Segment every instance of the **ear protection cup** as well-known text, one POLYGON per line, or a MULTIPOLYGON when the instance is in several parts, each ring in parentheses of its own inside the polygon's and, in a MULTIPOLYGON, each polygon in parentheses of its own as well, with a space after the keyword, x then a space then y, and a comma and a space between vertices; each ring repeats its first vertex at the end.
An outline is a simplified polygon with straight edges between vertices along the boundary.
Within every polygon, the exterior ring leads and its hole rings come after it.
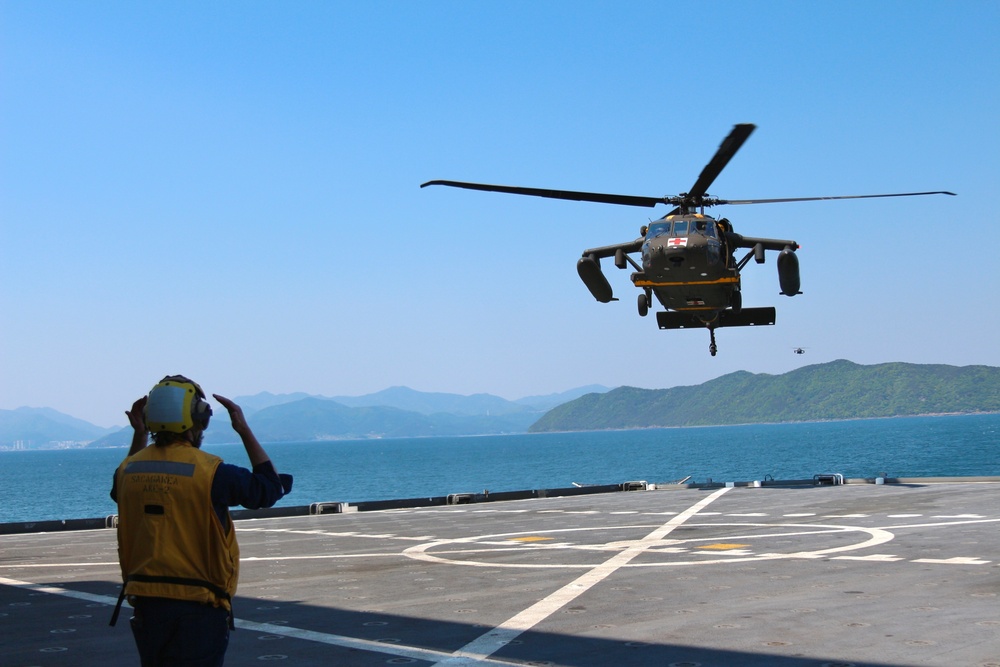
POLYGON ((207 428, 210 418, 213 413, 210 405, 203 397, 196 397, 191 408, 191 413, 192 421, 203 430, 207 428))
POLYGON ((166 377, 149 392, 144 413, 147 427, 151 432, 169 431, 176 433, 182 433, 196 426, 202 429, 207 428, 212 411, 204 392, 198 384, 183 376, 177 375, 166 377))

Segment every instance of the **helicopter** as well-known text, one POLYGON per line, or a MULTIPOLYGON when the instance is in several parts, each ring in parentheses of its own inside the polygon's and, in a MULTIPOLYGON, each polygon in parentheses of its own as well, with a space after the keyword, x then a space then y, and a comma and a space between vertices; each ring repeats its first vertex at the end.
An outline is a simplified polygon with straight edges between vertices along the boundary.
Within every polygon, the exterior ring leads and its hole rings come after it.
POLYGON ((656 300, 665 309, 656 313, 658 327, 665 330, 704 327, 710 332, 710 355, 717 355, 715 329, 722 327, 774 325, 776 312, 774 307, 742 307, 741 272, 750 260, 762 265, 767 250, 777 252, 777 270, 781 294, 791 297, 800 294, 800 278, 797 251, 800 246, 794 240, 750 237, 736 233, 728 218, 714 218, 704 213, 705 209, 713 206, 912 196, 955 193, 944 191, 865 195, 743 200, 727 200, 708 195, 707 190, 757 127, 752 124, 737 124, 723 141, 688 192, 673 196, 649 197, 437 180, 425 182, 420 187, 439 185, 469 189, 568 200, 646 207, 666 204, 674 207, 666 215, 640 228, 640 236, 633 241, 584 250, 577 264, 578 274, 594 298, 602 304, 617 300, 600 264, 601 259, 613 257, 618 269, 634 268, 630 281, 640 290, 637 302, 639 315, 645 317, 656 300), (736 256, 738 249, 749 249, 742 258, 736 256), (631 256, 635 252, 641 256, 638 262, 631 256))
POLYGON ((795 347, 797 348, 793 348, 793 353, 797 355, 800 355, 805 354, 805 348, 799 347, 795 347))

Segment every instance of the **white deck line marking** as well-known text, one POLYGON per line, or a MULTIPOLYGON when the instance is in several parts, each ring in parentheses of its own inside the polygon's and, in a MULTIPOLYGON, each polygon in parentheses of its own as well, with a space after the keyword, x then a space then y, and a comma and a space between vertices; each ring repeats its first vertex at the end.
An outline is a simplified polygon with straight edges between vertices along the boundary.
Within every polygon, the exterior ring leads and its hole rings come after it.
POLYGON ((76 591, 59 587, 48 586, 19 580, 0 577, 0 584, 40 592, 91 602, 106 604, 114 607, 117 603, 117 598, 107 596, 76 591))
MULTIPOLYGON (((303 640, 395 656, 422 661, 431 661, 440 660, 448 656, 448 652, 396 644, 392 644, 301 629, 287 626, 259 623, 237 619, 236 624, 238 628, 303 640)), ((493 660, 486 660, 481 664, 510 667, 510 663, 493 660)))
POLYGON ((725 493, 730 487, 720 489, 674 517, 639 541, 588 571, 573 581, 458 650, 449 658, 439 662, 434 666, 453 667, 480 664, 521 634, 529 630, 609 576, 649 548, 660 543, 663 538, 725 493))
MULTIPOLYGON (((99 566, 120 568, 119 562, 78 562, 76 563, 32 563, 2 564, 0 567, 6 570, 16 570, 22 568, 59 568, 99 566)), ((2 583, 3 579, 0 579, 0 583, 2 583)))
POLYGON ((916 528, 941 527, 957 526, 967 524, 990 523, 1000 522, 1000 519, 982 519, 980 520, 952 521, 945 522, 929 523, 898 525, 892 525, 884 527, 887 530, 905 529, 916 528))
MULTIPOLYGON (((236 618, 235 623, 237 628, 258 632, 366 651, 428 662, 439 661, 450 656, 448 652, 396 644, 392 644, 302 629, 288 626, 254 622, 236 618)), ((114 607, 117 603, 116 597, 82 592, 64 588, 0 577, 0 584, 38 592, 61 596, 114 607)), ((510 667, 510 663, 485 659, 480 664, 502 667, 510 667)), ((126 602, 126 607, 131 608, 126 602)))
POLYGON ((944 564, 969 565, 983 565, 988 564, 992 561, 979 559, 972 557, 954 557, 947 559, 932 559, 928 558, 915 560, 912 562, 921 563, 944 564))
POLYGON ((324 537, 346 537, 383 540, 390 539, 422 542, 435 539, 433 536, 407 536, 391 534, 363 534, 355 532, 338 532, 319 530, 270 529, 264 528, 240 530, 241 533, 246 532, 255 532, 262 533, 271 532, 287 534, 295 534, 312 535, 324 537))

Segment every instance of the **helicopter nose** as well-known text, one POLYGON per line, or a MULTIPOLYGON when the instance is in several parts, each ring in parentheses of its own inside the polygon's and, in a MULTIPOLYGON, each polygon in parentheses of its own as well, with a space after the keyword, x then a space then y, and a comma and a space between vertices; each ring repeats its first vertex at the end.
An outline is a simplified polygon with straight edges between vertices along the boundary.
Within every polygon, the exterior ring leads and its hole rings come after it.
POLYGON ((679 251, 676 249, 664 246, 660 246, 659 251, 660 255, 668 260, 675 268, 680 266, 685 261, 685 255, 683 251, 679 251))

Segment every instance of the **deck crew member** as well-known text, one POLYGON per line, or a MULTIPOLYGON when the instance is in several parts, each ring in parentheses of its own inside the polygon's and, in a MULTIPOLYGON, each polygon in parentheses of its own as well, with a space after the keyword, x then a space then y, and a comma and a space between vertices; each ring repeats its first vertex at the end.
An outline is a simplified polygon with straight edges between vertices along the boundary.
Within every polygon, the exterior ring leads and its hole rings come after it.
POLYGON ((202 387, 183 376, 168 376, 125 412, 134 431, 130 452, 115 473, 111 494, 119 509, 118 545, 123 581, 122 594, 110 624, 114 625, 123 600, 127 597, 134 610, 131 625, 143 667, 179 665, 205 667, 222 665, 233 625, 232 602, 239 575, 239 549, 228 507, 240 505, 250 509, 269 507, 291 490, 291 476, 279 475, 249 426, 239 405, 215 393, 214 398, 228 410, 234 431, 240 436, 253 470, 224 463, 222 459, 199 449, 212 411, 202 387), (153 433, 153 444, 148 446, 148 433, 153 433))

